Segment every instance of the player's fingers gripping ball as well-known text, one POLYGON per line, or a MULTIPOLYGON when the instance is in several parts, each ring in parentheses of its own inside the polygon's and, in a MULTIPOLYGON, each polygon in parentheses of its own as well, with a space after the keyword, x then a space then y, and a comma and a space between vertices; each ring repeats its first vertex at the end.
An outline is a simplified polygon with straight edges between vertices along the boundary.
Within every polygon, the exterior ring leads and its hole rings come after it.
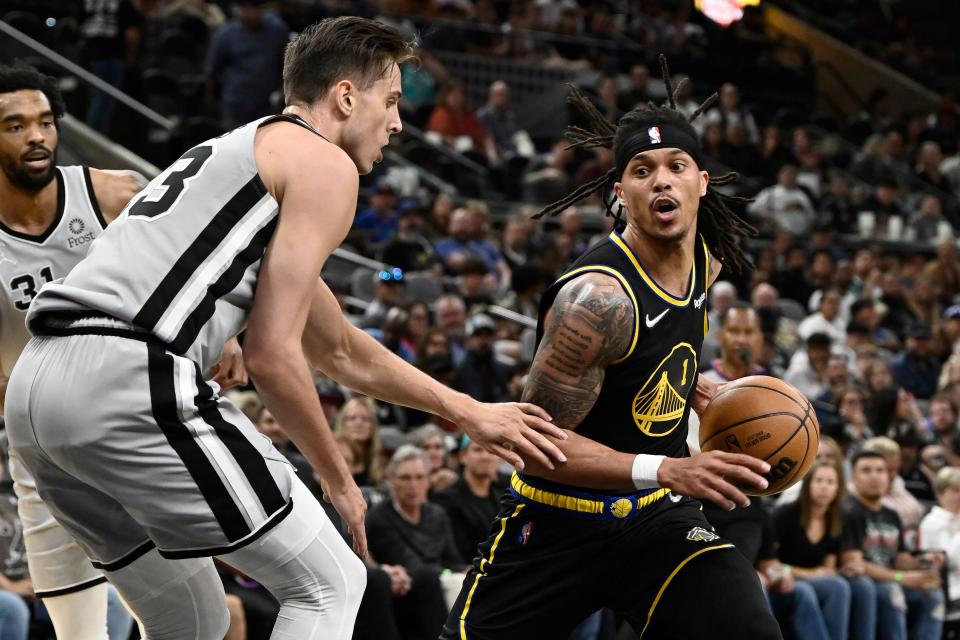
POLYGON ((750 486, 743 492, 753 495, 769 495, 781 492, 802 479, 815 460, 819 444, 819 425, 813 408, 804 395, 784 381, 768 376, 751 376, 729 382, 715 395, 700 418, 700 430, 699 435, 701 451, 715 450, 746 454, 763 460, 770 464, 771 470, 764 476, 770 485, 763 491, 750 486))

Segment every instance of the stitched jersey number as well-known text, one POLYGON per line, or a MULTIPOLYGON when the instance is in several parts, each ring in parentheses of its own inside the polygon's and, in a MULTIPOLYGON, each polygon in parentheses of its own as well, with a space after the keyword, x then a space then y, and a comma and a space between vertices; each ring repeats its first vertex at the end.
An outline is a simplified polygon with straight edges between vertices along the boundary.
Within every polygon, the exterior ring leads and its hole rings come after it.
POLYGON ((171 166, 170 172, 161 183, 153 188, 131 207, 128 215, 152 218, 168 211, 177 201, 187 186, 186 182, 195 177, 213 154, 213 148, 205 145, 191 149, 187 152, 171 166))
MULTIPOLYGON (((27 311, 32 301, 38 292, 37 280, 30 274, 24 274, 13 278, 10 282, 11 289, 16 292, 20 293, 22 299, 14 301, 14 305, 18 310, 27 311)), ((54 280, 52 269, 49 265, 40 270, 39 287, 54 280)))

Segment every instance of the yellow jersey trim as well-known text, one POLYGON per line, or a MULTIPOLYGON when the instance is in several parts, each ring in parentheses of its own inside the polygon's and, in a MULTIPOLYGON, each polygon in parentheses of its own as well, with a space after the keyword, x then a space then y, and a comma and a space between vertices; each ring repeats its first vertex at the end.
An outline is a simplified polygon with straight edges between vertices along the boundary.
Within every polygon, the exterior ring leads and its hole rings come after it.
POLYGON ((609 236, 612 242, 619 247, 634 266, 641 278, 647 285, 653 293, 668 303, 674 306, 687 306, 692 299, 696 281, 696 260, 694 259, 692 265, 689 283, 689 290, 685 299, 681 299, 672 295, 660 287, 646 272, 633 252, 616 232, 612 232, 609 236))
POLYGON ((734 548, 734 544, 726 543, 701 549, 689 555, 681 562, 677 566, 666 579, 661 586, 649 610, 646 622, 640 634, 641 640, 651 621, 654 611, 667 587, 675 576, 689 561, 702 554, 709 551, 727 548, 734 548))
POLYGON ((611 275, 617 279, 630 298, 633 305, 635 320, 631 343, 625 354, 610 364, 619 364, 628 358, 633 352, 638 341, 639 331, 640 310, 635 295, 625 277, 617 270, 605 265, 586 265, 588 266, 579 267, 561 276, 557 282, 562 282, 570 279, 585 272, 599 271, 611 275))
MULTIPOLYGON (((709 291, 711 274, 710 273, 711 255, 704 238, 702 234, 699 235, 702 242, 705 256, 705 274, 704 287, 705 291, 709 291)), ((705 340, 709 330, 709 323, 707 309, 707 305, 705 302, 704 307, 704 328, 703 332, 705 340)))
MULTIPOLYGON (((511 478, 511 486, 517 493, 530 501, 552 507, 586 514, 601 515, 605 513, 605 503, 601 500, 595 500, 548 491, 533 486, 523 481, 515 471, 511 478)), ((629 497, 625 496, 624 500, 630 503, 629 508, 624 504, 621 508, 622 515, 614 514, 622 518, 635 508, 639 510, 663 498, 671 491, 667 488, 661 488, 637 499, 635 503, 630 502, 629 497)))
POLYGON ((508 521, 518 515, 523 509, 525 505, 519 504, 507 518, 502 518, 500 531, 495 538, 491 546, 488 558, 482 558, 473 584, 469 592, 460 617, 460 640, 467 640, 465 622, 474 593, 479 581, 480 577, 486 575, 486 568, 493 563, 496 550, 501 540, 505 533, 508 521))

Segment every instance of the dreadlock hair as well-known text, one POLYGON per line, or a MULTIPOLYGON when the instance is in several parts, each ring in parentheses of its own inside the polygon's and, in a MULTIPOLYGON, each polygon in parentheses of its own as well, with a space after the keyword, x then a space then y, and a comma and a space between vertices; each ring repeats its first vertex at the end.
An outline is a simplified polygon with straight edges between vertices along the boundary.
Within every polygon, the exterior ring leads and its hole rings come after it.
MULTIPOLYGON (((566 134, 571 143, 568 148, 588 149, 601 147, 614 150, 615 155, 618 148, 638 132, 660 124, 673 125, 688 133, 695 141, 698 137, 691 123, 715 102, 718 96, 716 92, 704 101, 688 118, 677 109, 676 101, 687 80, 683 80, 674 88, 671 81, 665 57, 661 53, 660 62, 668 99, 664 105, 650 104, 646 107, 639 107, 627 113, 614 126, 601 114, 592 102, 571 85, 567 101, 578 108, 586 117, 589 128, 574 126, 568 127, 566 134)), ((757 235, 756 229, 729 207, 733 203, 748 203, 750 199, 722 194, 714 188, 732 183, 738 177, 735 172, 710 177, 705 196, 701 197, 697 231, 702 234, 712 255, 738 273, 751 266, 740 244, 744 238, 757 235)), ((600 192, 606 214, 614 218, 619 226, 623 224, 623 208, 614 196, 607 199, 604 192, 620 178, 615 167, 601 176, 579 187, 563 198, 545 207, 532 217, 554 216, 595 192, 600 192)))

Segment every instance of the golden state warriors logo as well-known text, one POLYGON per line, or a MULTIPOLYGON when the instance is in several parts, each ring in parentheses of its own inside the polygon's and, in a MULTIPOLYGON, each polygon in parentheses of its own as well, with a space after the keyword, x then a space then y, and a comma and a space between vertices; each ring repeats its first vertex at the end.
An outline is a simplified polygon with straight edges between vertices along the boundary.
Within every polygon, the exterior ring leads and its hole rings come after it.
POLYGON ((687 394, 696 381, 697 373, 697 355, 689 343, 679 343, 671 351, 659 364, 634 398, 632 405, 632 411, 635 423, 642 433, 652 437, 661 437, 669 434, 679 425, 685 411, 687 394))
POLYGON ((625 518, 632 510, 633 506, 630 500, 625 498, 621 498, 610 505, 611 514, 618 518, 625 518))

